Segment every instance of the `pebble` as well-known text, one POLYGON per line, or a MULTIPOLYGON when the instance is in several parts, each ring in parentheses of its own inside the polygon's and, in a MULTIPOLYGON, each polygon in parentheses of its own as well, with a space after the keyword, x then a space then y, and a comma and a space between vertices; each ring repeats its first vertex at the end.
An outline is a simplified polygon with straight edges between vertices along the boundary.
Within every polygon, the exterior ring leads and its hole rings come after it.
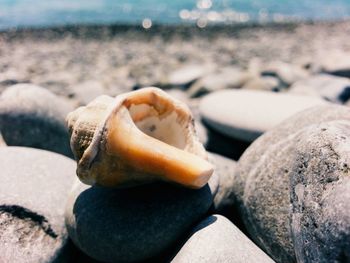
POLYGON ((349 193, 350 185, 349 171, 350 163, 350 109, 343 106, 327 105, 312 108, 299 113, 282 123, 274 129, 266 133, 254 142, 245 152, 238 163, 233 190, 240 205, 243 220, 251 237, 262 248, 278 262, 348 262, 350 247, 350 197, 349 193))
POLYGON ((293 94, 307 95, 310 96, 320 97, 332 102, 341 104, 347 101, 350 97, 350 80, 347 78, 334 76, 326 74, 318 74, 302 80, 295 82, 290 88, 289 92, 293 94))
POLYGON ((195 65, 185 65, 174 71, 168 76, 168 85, 175 87, 182 87, 187 85, 202 77, 209 72, 213 70, 211 65, 197 65, 193 64, 195 65))
POLYGON ((200 112, 203 119, 208 126, 221 133, 232 138, 249 142, 253 141, 263 133, 272 128, 284 120, 296 113, 310 107, 317 105, 322 105, 326 103, 324 100, 310 97, 275 93, 258 91, 242 90, 224 90, 210 94, 203 98, 200 104, 200 112))
POLYGON ((4 141, 10 146, 23 146, 43 149, 59 153, 71 157, 73 156, 70 148, 68 133, 65 122, 65 118, 68 113, 73 110, 72 104, 45 89, 31 84, 18 84, 8 88, 1 94, 0 101, 0 128, 4 141))
POLYGON ((64 220, 64 214, 65 204, 68 198, 68 194, 74 180, 76 167, 75 162, 70 159, 58 154, 46 151, 31 148, 19 147, 0 147, 0 165, 1 169, 0 182, 0 262, 16 262, 20 263, 37 262, 41 263, 54 262, 67 262, 69 256, 70 246, 68 242, 68 236, 64 220))
POLYGON ((314 70, 318 70, 318 71, 327 73, 343 77, 350 77, 350 52, 346 52, 339 50, 331 50, 330 52, 329 50, 325 56, 323 52, 314 60, 317 61, 313 66, 314 70))
POLYGON ((280 84, 279 80, 275 77, 269 76, 264 76, 260 77, 257 77, 253 78, 248 81, 243 85, 242 89, 247 90, 252 90, 271 91, 276 91, 276 92, 280 90, 280 84))
POLYGON ((192 231, 189 238, 171 262, 174 263, 188 263, 192 262, 213 263, 229 262, 232 263, 243 263, 250 262, 273 263, 274 261, 270 258, 247 237, 233 224, 225 217, 218 215, 212 215, 200 222, 192 231))
POLYGON ((306 70, 299 66, 279 61, 274 61, 276 62, 272 62, 265 66, 261 73, 262 76, 270 76, 277 77, 283 85, 288 86, 289 86, 293 83, 301 79, 302 79, 306 78, 309 74, 306 70))
POLYGON ((212 73, 201 78, 191 85, 187 92, 190 97, 196 97, 215 91, 219 90, 226 89, 240 88, 250 78, 250 74, 241 70, 242 69, 231 67, 233 68, 224 68, 217 72, 212 73))
POLYGON ((199 220, 207 213, 212 204, 212 200, 217 191, 218 181, 217 176, 213 176, 208 185, 198 190, 188 189, 165 183, 157 183, 126 189, 109 189, 95 186, 91 187, 78 182, 71 195, 66 210, 66 222, 69 234, 73 241, 81 250, 94 259, 106 262, 130 262, 151 259, 165 253, 170 253, 169 249, 199 220))

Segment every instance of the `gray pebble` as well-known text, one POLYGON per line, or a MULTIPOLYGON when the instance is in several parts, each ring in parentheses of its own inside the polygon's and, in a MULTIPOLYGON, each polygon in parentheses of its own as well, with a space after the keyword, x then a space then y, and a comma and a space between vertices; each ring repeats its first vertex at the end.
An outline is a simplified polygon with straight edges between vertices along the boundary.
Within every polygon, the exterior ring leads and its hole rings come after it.
POLYGON ((172 261, 174 263, 188 263, 192 262, 213 263, 220 263, 224 262, 237 263, 257 262, 262 263, 273 263, 274 261, 270 258, 247 237, 234 225, 227 219, 225 217, 218 215, 213 215, 200 222, 192 231, 189 238, 172 261))
POLYGON ((0 129, 5 142, 11 146, 24 146, 48 150, 62 154, 71 157, 73 156, 70 148, 68 132, 65 123, 65 116, 73 109, 71 104, 45 89, 31 84, 19 84, 10 87, 3 92, 0 98, 0 129))
POLYGON ((171 249, 193 224, 202 218, 208 211, 212 203, 212 196, 217 192, 218 180, 214 175, 210 181, 210 188, 208 185, 198 190, 192 190, 165 183, 158 183, 127 189, 109 189, 95 186, 91 187, 78 182, 71 195, 66 210, 66 223, 70 237, 78 247, 88 255, 98 260, 108 262, 130 262, 149 259, 164 254, 170 253, 171 249))
POLYGON ((76 166, 74 161, 61 155, 46 151, 29 148, 19 147, 0 147, 0 165, 1 169, 0 182, 0 262, 36 263, 45 262, 67 262, 70 249, 68 241, 68 236, 64 220, 64 212, 65 204, 68 198, 68 193, 74 180, 75 170, 76 166))
POLYGON ((350 133, 350 110, 346 107, 329 105, 306 110, 292 117, 258 139, 248 148, 239 161, 235 179, 234 190, 241 205, 242 217, 251 236, 261 247, 277 261, 282 262, 335 262, 348 262, 348 255, 350 240, 349 196, 347 192, 349 188, 349 180, 347 167, 350 166, 350 133))
POLYGON ((341 104, 347 101, 350 97, 350 80, 347 78, 339 77, 326 74, 318 74, 302 80, 295 82, 290 88, 289 92, 294 94, 298 94, 317 97, 320 97, 332 102, 341 104))

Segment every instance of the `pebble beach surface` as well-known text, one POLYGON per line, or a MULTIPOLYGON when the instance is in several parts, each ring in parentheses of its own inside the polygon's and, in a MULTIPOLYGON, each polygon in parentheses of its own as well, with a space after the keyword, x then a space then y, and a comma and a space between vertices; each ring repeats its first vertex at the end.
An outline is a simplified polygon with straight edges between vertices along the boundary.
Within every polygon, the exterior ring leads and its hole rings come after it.
POLYGON ((222 26, 199 28, 188 26, 153 26, 148 30, 135 26, 71 26, 46 29, 13 29, 0 32, 0 136, 0 185, 4 191, 0 195, 0 256, 0 262, 249 262, 350 262, 349 246, 350 242, 349 148, 350 84, 350 21, 334 22, 222 26), (76 181, 76 166, 69 143, 70 138, 65 120, 67 113, 103 94, 114 96, 149 86, 157 86, 188 105, 192 112, 199 139, 209 152, 209 160, 215 167, 214 173, 206 186, 195 191, 166 183, 155 183, 124 189, 88 186, 76 181))
MULTIPOLYGON (((226 68, 234 68, 236 74, 248 73, 255 74, 262 70, 270 72, 274 65, 268 65, 273 62, 285 62, 317 71, 321 69, 334 70, 334 64, 349 64, 350 44, 347 37, 350 32, 350 21, 334 23, 322 23, 251 25, 224 26, 210 27, 203 29, 186 26, 154 26, 148 30, 135 26, 82 26, 35 30, 11 30, 0 33, 0 87, 3 89, 11 84, 30 82, 47 88, 58 94, 73 98, 80 95, 79 89, 84 82, 84 90, 93 97, 99 91, 113 95, 133 88, 154 85, 169 87, 173 84, 186 84, 208 72, 220 72, 226 68), (237 73, 237 66, 242 72, 237 73)), ((246 88, 253 88, 257 86, 276 88, 276 82, 266 73, 261 83, 242 81, 235 85, 250 84, 246 88)), ((283 63, 285 69, 281 69, 282 73, 296 75, 300 69, 294 69, 283 63)), ((242 77, 251 79, 247 76, 236 76, 236 80, 242 77)), ((233 75, 232 71, 225 75, 233 75)))

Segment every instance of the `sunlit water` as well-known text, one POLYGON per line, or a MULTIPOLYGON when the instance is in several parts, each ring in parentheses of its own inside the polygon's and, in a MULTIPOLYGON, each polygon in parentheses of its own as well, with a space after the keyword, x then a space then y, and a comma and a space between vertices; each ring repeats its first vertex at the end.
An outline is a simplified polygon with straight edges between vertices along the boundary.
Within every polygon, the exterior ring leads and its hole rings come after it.
POLYGON ((167 24, 182 23, 193 23, 201 27, 217 23, 238 23, 275 21, 280 22, 294 20, 337 20, 346 18, 350 16, 350 0, 0 0, 0 29, 16 27, 48 26, 74 24, 103 24, 118 23, 139 24, 146 28, 150 27, 155 23, 167 24))

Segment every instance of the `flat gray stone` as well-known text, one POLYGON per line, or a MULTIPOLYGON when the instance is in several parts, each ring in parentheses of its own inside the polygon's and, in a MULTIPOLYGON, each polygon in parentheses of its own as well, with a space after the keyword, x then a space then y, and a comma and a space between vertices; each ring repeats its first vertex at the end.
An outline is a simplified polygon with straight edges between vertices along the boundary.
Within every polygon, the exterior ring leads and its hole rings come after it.
POLYGON ((61 155, 46 151, 29 148, 19 147, 0 147, 0 165, 1 169, 0 182, 0 262, 38 263, 39 262, 67 262, 69 255, 68 233, 65 226, 64 217, 65 204, 68 198, 68 194, 74 180, 76 165, 74 161, 61 155))
POLYGON ((270 263, 275 262, 270 258, 247 237, 233 224, 229 220, 222 216, 218 215, 213 215, 200 222, 192 231, 189 238, 171 262, 174 263, 188 263, 192 262, 215 263, 227 262, 234 263, 244 263, 249 262, 270 263))
POLYGON ((65 122, 65 118, 68 113, 73 110, 71 104, 47 90, 37 86, 29 84, 17 84, 6 89, 2 94, 0 98, 0 130, 4 140, 9 146, 23 146, 43 149, 59 153, 71 157, 73 156, 70 148, 68 131, 65 122))
POLYGON ((249 90, 271 91, 279 91, 280 89, 280 84, 279 80, 275 77, 271 76, 258 76, 260 77, 256 77, 252 78, 248 81, 242 86, 242 89, 249 90))
POLYGON ((178 87, 185 86, 189 84, 203 76, 209 72, 212 71, 212 66, 208 65, 198 65, 192 64, 194 65, 187 65, 180 67, 176 70, 169 74, 168 78, 166 82, 167 85, 178 87))
POLYGON ((239 161, 235 179, 234 192, 241 208, 242 217, 250 235, 258 245, 279 262, 349 262, 350 240, 350 198, 349 194, 350 180, 348 168, 350 164, 350 109, 344 106, 328 105, 306 110, 290 118, 274 129, 266 133, 258 139, 248 148, 239 161))
POLYGON ((334 76, 326 74, 318 74, 302 80, 295 82, 290 88, 289 93, 296 94, 305 95, 323 98, 329 101, 336 103, 343 103, 347 101, 350 97, 350 80, 347 78, 334 76))
POLYGON ((251 78, 251 74, 242 70, 238 68, 233 67, 231 68, 224 68, 217 72, 212 73, 204 76, 191 85, 187 92, 190 97, 195 97, 206 94, 212 92, 224 89, 239 88, 246 82, 251 78))
POLYGON ((212 204, 212 200, 217 191, 218 181, 217 177, 213 176, 210 181, 210 188, 208 185, 198 190, 193 190, 164 183, 157 183, 126 189, 109 189, 95 186, 91 187, 78 182, 71 194, 66 210, 66 223, 70 237, 81 250, 94 259, 106 262, 131 262, 149 259, 165 254, 172 254, 171 249, 186 232, 207 213, 212 204))
POLYGON ((306 70, 299 66, 279 61, 275 61, 270 63, 263 68, 261 72, 261 75, 266 76, 270 76, 277 77, 283 85, 288 86, 299 80, 306 78, 309 74, 306 70))
POLYGON ((325 54, 322 52, 319 56, 315 58, 315 62, 313 63, 312 67, 314 71, 323 72, 343 77, 350 77, 350 53, 339 50, 331 50, 325 54))
POLYGON ((263 133, 271 129, 278 124, 298 112, 313 106, 327 104, 324 100, 310 97, 259 91, 241 90, 224 90, 210 94, 203 98, 200 104, 200 112, 205 123, 213 129, 223 134, 232 138, 250 142, 254 141, 258 137, 263 133))

